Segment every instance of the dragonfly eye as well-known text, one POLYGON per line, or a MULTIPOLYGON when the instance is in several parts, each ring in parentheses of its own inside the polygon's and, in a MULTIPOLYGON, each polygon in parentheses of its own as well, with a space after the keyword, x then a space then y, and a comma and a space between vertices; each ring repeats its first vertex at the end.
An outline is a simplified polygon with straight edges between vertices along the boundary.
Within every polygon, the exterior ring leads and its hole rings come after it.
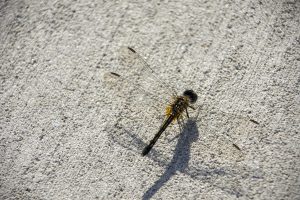
POLYGON ((195 103, 196 102, 198 97, 196 93, 192 90, 185 90, 183 94, 183 95, 188 97, 191 103, 195 103))

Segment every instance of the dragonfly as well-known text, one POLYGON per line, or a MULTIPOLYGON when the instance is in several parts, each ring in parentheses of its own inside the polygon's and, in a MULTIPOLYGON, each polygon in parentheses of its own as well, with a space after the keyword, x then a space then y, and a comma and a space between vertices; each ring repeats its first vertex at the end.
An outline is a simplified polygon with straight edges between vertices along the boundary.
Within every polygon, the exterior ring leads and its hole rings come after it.
MULTIPOLYGON (((106 79, 115 79, 119 86, 118 90, 126 89, 126 93, 132 92, 128 95, 127 103, 130 104, 125 106, 127 111, 120 114, 120 118, 125 117, 117 122, 122 124, 128 127, 132 126, 132 130, 138 131, 142 126, 146 126, 146 123, 153 124, 149 118, 153 115, 158 115, 158 112, 162 113, 164 109, 164 114, 162 122, 152 138, 147 144, 143 142, 144 147, 140 155, 144 156, 148 154, 168 127, 176 121, 180 129, 185 125, 184 121, 190 117, 189 109, 196 110, 194 106, 198 99, 197 93, 191 89, 186 89, 179 95, 171 84, 170 84, 147 63, 146 60, 131 47, 120 47, 118 54, 119 68, 112 72, 106 73, 106 79), (134 122, 136 121, 140 121, 140 123, 134 122)), ((240 147, 233 143, 232 146, 236 149, 240 151, 240 147)), ((149 130, 145 128, 144 130, 149 130)))

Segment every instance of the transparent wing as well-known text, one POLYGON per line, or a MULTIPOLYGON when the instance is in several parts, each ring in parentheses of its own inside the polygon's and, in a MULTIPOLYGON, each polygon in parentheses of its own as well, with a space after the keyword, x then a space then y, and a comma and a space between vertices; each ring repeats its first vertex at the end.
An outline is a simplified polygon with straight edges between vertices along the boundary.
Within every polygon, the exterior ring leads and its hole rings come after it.
POLYGON ((209 163, 213 162, 212 161, 228 163, 244 160, 249 148, 253 148, 249 144, 254 141, 254 137, 258 142, 261 129, 260 125, 254 120, 247 117, 229 113, 223 112, 216 108, 210 107, 205 107, 202 111, 199 117, 198 127, 199 129, 199 139, 197 143, 197 149, 194 150, 197 152, 203 154, 205 160, 209 163))
POLYGON ((123 77, 132 82, 139 87, 145 91, 159 95, 163 94, 165 96, 166 94, 170 96, 177 95, 177 91, 164 81, 161 76, 154 71, 150 66, 133 48, 129 47, 120 47, 118 54, 118 58, 119 64, 122 70, 124 70, 123 77))
MULTIPOLYGON (((135 134, 139 139, 139 144, 148 143, 158 130, 164 118, 165 113, 165 109, 172 99, 176 94, 175 90, 164 81, 159 74, 158 74, 148 65, 144 59, 131 48, 127 47, 121 47, 118 53, 118 62, 119 60, 118 68, 113 69, 113 72, 106 73, 104 76, 105 85, 112 85, 111 90, 115 90, 115 95, 119 98, 118 102, 122 102, 118 109, 121 111, 114 125, 118 130, 112 136, 114 140, 120 140, 127 143, 127 145, 131 145, 129 139, 135 134)), ((138 145, 140 150, 141 148, 146 145, 138 145)), ((133 139, 135 144, 137 140, 133 139)))
MULTIPOLYGON (((215 108, 208 107, 199 109, 198 117, 195 117, 196 113, 193 113, 188 121, 184 126, 182 132, 178 131, 178 127, 170 127, 169 132, 172 132, 163 138, 153 149, 149 157, 155 161, 158 165, 166 165, 170 164, 171 160, 177 159, 177 162, 187 162, 188 167, 185 169, 179 170, 194 177, 201 176, 198 169, 203 168, 203 166, 207 166, 212 167, 216 163, 224 163, 228 166, 245 159, 250 149, 255 148, 260 139, 262 128, 256 121, 247 117, 237 115, 223 112, 215 108), (194 159, 198 154, 201 160, 194 159), (191 158, 191 160, 187 160, 186 158, 191 158)), ((135 134, 135 130, 139 130, 139 127, 129 127, 129 129, 124 130, 124 128, 118 127, 117 134, 115 133, 111 136, 113 141, 128 150, 139 153, 148 142, 142 134, 135 134)), ((155 132, 158 129, 151 129, 155 132)))
MULTIPOLYGON (((109 72, 104 75, 104 80, 107 82, 116 82, 115 86, 118 86, 117 90, 126 92, 125 96, 130 97, 137 95, 141 95, 139 100, 143 100, 147 101, 148 98, 154 99, 156 101, 155 104, 156 109, 161 109, 165 107, 171 101, 174 96, 177 96, 177 91, 164 80, 161 75, 156 73, 154 69, 131 47, 121 47, 117 53, 117 59, 118 63, 114 67, 112 72, 109 72)), ((150 105, 148 106, 153 106, 154 104, 150 105)))

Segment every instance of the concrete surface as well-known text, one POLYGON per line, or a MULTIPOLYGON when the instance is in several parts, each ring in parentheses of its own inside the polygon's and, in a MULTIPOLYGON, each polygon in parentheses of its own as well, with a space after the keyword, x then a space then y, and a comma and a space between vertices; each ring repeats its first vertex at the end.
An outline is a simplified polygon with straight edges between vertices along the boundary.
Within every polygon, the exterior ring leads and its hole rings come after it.
MULTIPOLYGON (((300 1, 169 1, 52 1, 0 1, 1 102, 0 135, 0 199, 273 199, 300 199, 299 117, 300 49, 300 1), (199 117, 194 118, 198 111, 190 111, 193 116, 181 130, 174 124, 158 142, 147 157, 140 156, 141 150, 158 128, 164 111, 154 105, 161 102, 145 98, 136 88, 104 77, 107 72, 114 71, 126 76, 126 71, 116 63, 116 51, 123 45, 130 45, 138 51, 164 80, 180 90, 191 88, 199 94, 199 117), (233 147, 232 143, 237 144, 241 151, 233 147), (259 124, 252 123, 249 119, 256 120, 259 124)), ((165 96, 153 85, 147 84, 160 97, 165 96)))

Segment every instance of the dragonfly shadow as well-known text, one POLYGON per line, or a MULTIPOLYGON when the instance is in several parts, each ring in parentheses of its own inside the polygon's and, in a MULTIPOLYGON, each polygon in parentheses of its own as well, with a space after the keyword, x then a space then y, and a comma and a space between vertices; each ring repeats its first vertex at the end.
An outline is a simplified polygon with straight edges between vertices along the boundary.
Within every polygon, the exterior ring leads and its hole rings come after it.
MULTIPOLYGON (((241 178, 239 170, 228 165, 219 167, 199 160, 190 161, 191 155, 191 144, 199 139, 204 132, 198 130, 198 126, 201 120, 198 120, 199 111, 197 117, 189 118, 183 128, 178 137, 178 142, 175 148, 173 156, 170 162, 169 160, 153 148, 149 155, 149 159, 153 160, 156 164, 166 169, 159 179, 143 194, 143 199, 151 199, 171 178, 179 172, 188 176, 192 179, 208 183, 231 195, 238 197, 243 195, 242 187, 238 184, 238 180, 241 178), (222 177, 227 177, 229 178, 225 185, 222 183, 222 177)), ((111 141, 118 144, 122 147, 139 155, 141 154, 142 150, 147 144, 137 134, 121 125, 117 123, 113 126, 110 126, 109 136, 111 141)))
POLYGON ((153 186, 148 189, 143 196, 143 200, 151 199, 151 198, 165 183, 169 181, 172 176, 176 174, 177 171, 184 173, 185 173, 185 169, 188 168, 188 164, 190 159, 190 150, 191 144, 197 140, 199 136, 199 132, 196 124, 197 120, 192 118, 188 119, 186 124, 180 134, 177 145, 176 146, 174 155, 170 163, 167 165, 166 170, 162 175, 159 180, 156 181, 153 186))

